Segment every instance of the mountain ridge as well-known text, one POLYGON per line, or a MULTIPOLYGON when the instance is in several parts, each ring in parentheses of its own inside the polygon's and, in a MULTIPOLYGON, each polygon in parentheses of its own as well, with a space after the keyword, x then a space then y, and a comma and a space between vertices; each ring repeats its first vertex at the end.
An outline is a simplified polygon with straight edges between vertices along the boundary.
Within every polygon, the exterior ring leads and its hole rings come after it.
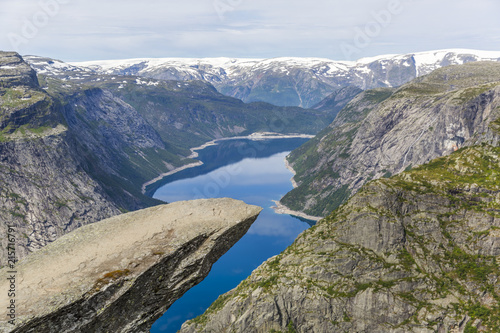
POLYGON ((268 59, 221 58, 151 58, 82 62, 70 63, 78 68, 105 74, 127 74, 159 79, 190 80, 204 80, 211 83, 223 94, 241 99, 246 102, 263 101, 282 106, 293 106, 312 107, 335 90, 347 86, 355 86, 364 90, 374 88, 399 86, 417 77, 427 74, 440 67, 474 61, 500 61, 500 52, 459 49, 446 49, 442 50, 394 55, 385 55, 361 59, 357 61, 337 61, 321 58, 304 58, 284 57, 268 59))

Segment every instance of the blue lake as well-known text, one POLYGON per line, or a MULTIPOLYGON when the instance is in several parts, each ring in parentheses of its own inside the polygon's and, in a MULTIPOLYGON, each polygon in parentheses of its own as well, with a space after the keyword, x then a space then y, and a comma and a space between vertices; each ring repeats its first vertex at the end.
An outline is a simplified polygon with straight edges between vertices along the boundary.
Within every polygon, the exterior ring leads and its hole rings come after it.
POLYGON ((154 324, 150 332, 177 332, 185 321, 202 314, 218 296, 234 288, 265 260, 280 253, 295 240, 300 233, 309 227, 307 222, 291 216, 277 214, 270 208, 274 205, 272 200, 278 200, 293 188, 290 180, 293 174, 285 167, 284 159, 289 152, 307 141, 306 139, 274 139, 262 141, 240 140, 223 141, 215 146, 211 146, 199 151, 199 159, 204 162, 203 166, 182 171, 166 178, 148 190, 155 198, 170 202, 195 199, 228 197, 241 200, 247 203, 260 206, 264 209, 249 231, 241 240, 213 265, 212 270, 205 280, 191 289, 172 305, 165 315, 154 324))

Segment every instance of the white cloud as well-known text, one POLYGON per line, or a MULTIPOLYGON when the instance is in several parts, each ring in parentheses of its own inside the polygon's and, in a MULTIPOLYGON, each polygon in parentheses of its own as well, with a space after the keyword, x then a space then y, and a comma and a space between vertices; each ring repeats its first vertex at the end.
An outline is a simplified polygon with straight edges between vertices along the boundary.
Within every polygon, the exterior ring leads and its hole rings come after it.
POLYGON ((401 1, 403 13, 391 16, 390 22, 355 56, 361 57, 379 54, 407 52, 452 47, 488 49, 500 48, 491 41, 497 40, 500 33, 500 24, 496 16, 500 9, 500 3, 496 0, 476 0, 472 6, 470 1, 460 0, 359 0, 350 2, 337 0, 251 0, 201 0, 179 1, 152 0, 140 2, 136 0, 6 0, 2 4, 0 45, 2 49, 13 49, 8 33, 23 36, 23 26, 42 10, 40 3, 59 1, 65 2, 43 27, 39 28, 35 36, 18 45, 17 52, 44 55, 67 60, 79 60, 113 58, 177 56, 195 57, 214 56, 258 57, 289 56, 313 56, 340 59, 345 56, 338 45, 352 42, 358 28, 362 29, 375 19, 373 14, 387 9, 391 1, 401 1), (227 3, 223 10, 214 4, 227 3))

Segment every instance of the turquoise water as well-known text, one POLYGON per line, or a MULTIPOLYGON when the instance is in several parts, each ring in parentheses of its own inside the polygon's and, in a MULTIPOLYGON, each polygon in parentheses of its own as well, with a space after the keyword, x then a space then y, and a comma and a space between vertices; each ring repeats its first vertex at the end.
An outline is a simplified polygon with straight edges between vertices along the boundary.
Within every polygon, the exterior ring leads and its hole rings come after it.
POLYGON ((151 332, 176 332, 184 322, 203 313, 218 296, 234 288, 265 260, 279 253, 292 243, 301 232, 308 228, 309 224, 289 215, 276 214, 270 207, 274 205, 272 200, 278 200, 293 188, 290 181, 292 174, 285 166, 284 159, 289 152, 304 143, 306 139, 277 139, 264 141, 238 140, 223 142, 219 145, 206 148, 200 152, 199 159, 206 163, 199 167, 183 171, 162 181, 163 185, 156 190, 153 197, 169 202, 206 198, 229 197, 263 207, 263 211, 248 232, 241 240, 213 265, 212 270, 205 280, 187 292, 184 296, 174 303, 164 316, 153 325, 151 332))

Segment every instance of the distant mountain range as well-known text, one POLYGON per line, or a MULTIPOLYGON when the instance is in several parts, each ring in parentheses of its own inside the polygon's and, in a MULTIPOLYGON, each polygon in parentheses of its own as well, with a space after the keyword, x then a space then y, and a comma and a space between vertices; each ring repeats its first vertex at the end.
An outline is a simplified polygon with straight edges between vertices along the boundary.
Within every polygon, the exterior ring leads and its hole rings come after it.
POLYGON ((53 60, 48 61, 39 58, 25 57, 42 74, 74 73, 74 78, 84 77, 90 73, 96 73, 114 75, 131 75, 166 80, 204 80, 215 86, 219 92, 229 96, 239 98, 245 102, 262 101, 281 106, 291 106, 312 107, 337 89, 349 86, 359 87, 363 90, 384 87, 396 87, 444 66, 461 64, 478 61, 500 61, 500 52, 456 49, 443 50, 395 55, 386 55, 352 61, 337 61, 319 58, 284 58, 262 59, 212 58, 199 59, 187 58, 151 58, 82 62, 68 64, 53 60))

